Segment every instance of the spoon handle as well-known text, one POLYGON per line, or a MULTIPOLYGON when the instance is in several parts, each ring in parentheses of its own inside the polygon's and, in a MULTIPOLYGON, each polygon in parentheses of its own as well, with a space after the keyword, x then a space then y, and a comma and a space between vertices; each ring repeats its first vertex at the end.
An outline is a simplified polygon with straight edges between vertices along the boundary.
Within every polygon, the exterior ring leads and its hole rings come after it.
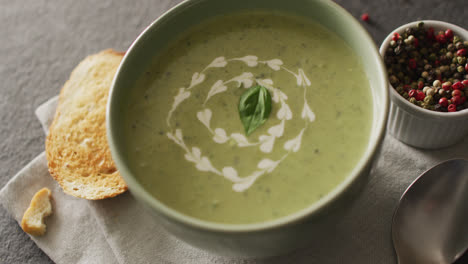
POLYGON ((464 264, 468 263, 468 248, 461 256, 457 257, 457 260, 453 263, 456 264, 464 264))

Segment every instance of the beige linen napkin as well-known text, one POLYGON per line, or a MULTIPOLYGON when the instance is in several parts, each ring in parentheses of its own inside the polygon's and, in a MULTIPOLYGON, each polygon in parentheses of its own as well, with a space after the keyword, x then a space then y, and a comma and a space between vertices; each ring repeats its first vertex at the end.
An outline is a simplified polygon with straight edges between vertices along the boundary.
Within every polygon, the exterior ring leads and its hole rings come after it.
MULTIPOLYGON (((455 146, 441 150, 431 151, 420 150, 404 145, 392 137, 387 135, 381 152, 376 161, 369 177, 369 181, 357 199, 353 202, 335 228, 335 232, 314 234, 314 241, 306 248, 292 253, 288 255, 266 259, 235 259, 216 256, 185 244, 164 231, 156 219, 147 210, 137 203, 129 193, 110 199, 98 201, 88 201, 65 195, 49 174, 44 153, 41 154, 14 176, 0 192, 0 202, 13 217, 19 222, 33 195, 36 191, 45 186, 51 188, 54 198, 53 206, 54 212, 46 221, 48 228, 46 235, 42 237, 32 237, 36 244, 57 263, 175 263, 179 264, 192 263, 242 263, 246 264, 255 263, 269 264, 290 263, 331 263, 378 263, 383 264, 396 262, 391 242, 391 216, 400 196, 409 184, 421 173, 436 164, 444 160, 457 157, 468 158, 468 140, 464 140, 455 146)), ((57 106, 55 97, 38 108, 36 113, 46 132, 57 106)))

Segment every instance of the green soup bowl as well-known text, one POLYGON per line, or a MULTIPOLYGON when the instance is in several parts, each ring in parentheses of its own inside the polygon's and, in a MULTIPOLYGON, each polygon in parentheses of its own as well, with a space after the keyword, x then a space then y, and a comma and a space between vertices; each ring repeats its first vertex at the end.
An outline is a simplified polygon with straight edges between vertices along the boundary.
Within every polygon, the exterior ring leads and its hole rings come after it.
MULTIPOLYGON (((107 111, 107 134, 112 156, 121 174, 127 183, 131 194, 154 214, 154 221, 163 225, 171 234, 192 245, 212 252, 219 255, 243 257, 262 257, 282 254, 306 245, 312 240, 323 239, 327 236, 336 235, 334 228, 353 199, 358 195, 361 188, 367 181, 367 177, 373 160, 377 154, 384 136, 388 110, 388 82, 386 72, 375 44, 364 28, 345 10, 333 2, 324 0, 205 0, 189 0, 181 3, 162 15, 143 31, 128 50, 115 76, 110 92, 107 111), (323 26, 340 37, 347 43, 360 59, 371 88, 373 111, 371 130, 366 149, 352 170, 339 185, 321 199, 304 209, 283 217, 269 221, 251 224, 224 224, 205 221, 181 213, 167 206, 149 193, 133 173, 125 156, 122 116, 125 110, 124 103, 140 75, 145 72, 151 61, 168 43, 191 26, 211 17, 238 11, 255 9, 266 11, 278 11, 308 18, 323 26)), ((346 79, 342 84, 346 89, 346 79)))

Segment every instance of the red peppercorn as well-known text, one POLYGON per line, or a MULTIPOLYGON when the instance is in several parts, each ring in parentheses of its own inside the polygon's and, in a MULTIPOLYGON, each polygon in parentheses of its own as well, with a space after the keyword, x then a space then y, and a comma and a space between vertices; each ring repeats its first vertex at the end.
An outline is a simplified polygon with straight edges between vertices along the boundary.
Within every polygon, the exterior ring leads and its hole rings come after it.
POLYGON ((445 83, 442 84, 442 89, 444 89, 446 91, 451 90, 452 86, 445 83))
POLYGON ((421 90, 422 90, 424 86, 424 82, 420 81, 418 83, 418 89, 421 90))
POLYGON ((361 20, 364 21, 368 21, 369 19, 369 14, 367 13, 365 13, 361 15, 361 20))
POLYGON ((461 83, 463 84, 465 88, 468 88, 468 80, 463 80, 461 83))
POLYGON ((424 100, 425 96, 426 96, 424 92, 422 91, 417 91, 416 96, 415 95, 416 100, 420 101, 424 100))
POLYGON ((466 63, 465 66, 465 71, 468 72, 468 63, 466 63))
POLYGON ((416 69, 417 68, 417 64, 415 59, 414 58, 410 58, 412 59, 409 59, 408 63, 410 68, 412 69, 416 69))
POLYGON ((416 49, 419 45, 419 40, 416 38, 414 38, 413 43, 413 44, 416 49))
POLYGON ((465 56, 467 53, 467 51, 464 47, 463 49, 459 49, 457 52, 457 56, 465 56))
POLYGON ((403 86, 404 90, 406 91, 410 90, 411 86, 411 85, 406 84, 404 85, 403 86))
POLYGON ((415 97, 416 95, 416 90, 413 89, 408 92, 409 97, 415 97))
POLYGON ((446 39, 450 40, 452 39, 454 35, 452 30, 451 29, 447 29, 445 32, 445 35, 446 39))
POLYGON ((393 34, 392 40, 396 41, 400 38, 400 34, 396 32, 393 34))
POLYGON ((452 92, 452 96, 461 96, 461 91, 459 90, 455 90, 452 92))
POLYGON ((454 104, 450 104, 448 107, 448 111, 451 112, 455 112, 456 110, 456 105, 454 104))
POLYGON ((443 97, 441 98, 440 98, 438 103, 443 107, 447 107, 448 106, 448 102, 447 98, 443 97))
POLYGON ((433 39, 434 37, 434 28, 431 27, 427 30, 426 35, 428 39, 433 39))
POLYGON ((457 82, 453 84, 452 87, 454 90, 460 90, 464 88, 464 86, 461 82, 457 82))
POLYGON ((445 35, 441 34, 435 36, 437 42, 441 44, 445 44, 446 42, 446 40, 445 35))
POLYGON ((461 97, 459 96, 454 96, 451 98, 452 104, 456 105, 460 105, 461 101, 461 97))

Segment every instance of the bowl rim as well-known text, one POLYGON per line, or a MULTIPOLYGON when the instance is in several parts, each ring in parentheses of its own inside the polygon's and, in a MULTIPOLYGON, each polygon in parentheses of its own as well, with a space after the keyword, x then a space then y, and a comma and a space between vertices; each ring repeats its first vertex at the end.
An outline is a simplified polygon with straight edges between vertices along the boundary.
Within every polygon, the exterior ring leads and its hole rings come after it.
MULTIPOLYGON (((389 93, 384 91, 380 97, 383 103, 380 115, 374 117, 372 132, 367 143, 367 147, 356 165, 346 178, 320 199, 305 208, 282 217, 260 222, 244 224, 228 224, 202 220, 182 213, 167 206, 147 192, 131 173, 129 168, 122 158, 121 151, 117 146, 116 133, 112 128, 116 118, 113 109, 118 107, 114 104, 117 87, 126 63, 132 55, 132 51, 137 48, 139 42, 156 25, 181 9, 206 0, 184 0, 162 14, 143 30, 131 45, 125 54, 116 72, 110 88, 106 112, 106 118, 107 136, 112 156, 122 176, 126 182, 132 195, 143 201, 147 205, 159 216, 182 225, 195 229, 216 233, 231 234, 243 234, 255 232, 263 232, 297 224, 311 218, 326 208, 345 193, 353 184, 370 166, 383 141, 389 109, 389 93)), ((342 7, 330 0, 315 0, 318 4, 334 11, 341 16, 345 17, 356 31, 363 37, 360 41, 368 46, 368 53, 372 55, 369 60, 377 66, 378 76, 377 80, 378 86, 386 87, 388 81, 385 67, 376 45, 370 35, 358 21, 342 7)))
MULTIPOLYGON (((466 119, 468 116, 468 108, 461 111, 451 112, 439 112, 426 109, 415 105, 411 103, 400 95, 392 85, 388 81, 388 86, 391 94, 391 98, 392 102, 396 104, 404 110, 418 116, 429 119, 451 119, 449 120, 458 119, 466 119)), ((442 21, 434 20, 418 20, 404 24, 393 30, 386 36, 379 49, 379 52, 384 59, 385 52, 389 46, 392 39, 393 34, 396 32, 402 34, 406 28, 411 27, 416 27, 421 21, 426 26, 432 27, 437 30, 443 30, 450 29, 456 34, 461 35, 464 39, 468 40, 468 31, 465 29, 457 25, 442 21)))

